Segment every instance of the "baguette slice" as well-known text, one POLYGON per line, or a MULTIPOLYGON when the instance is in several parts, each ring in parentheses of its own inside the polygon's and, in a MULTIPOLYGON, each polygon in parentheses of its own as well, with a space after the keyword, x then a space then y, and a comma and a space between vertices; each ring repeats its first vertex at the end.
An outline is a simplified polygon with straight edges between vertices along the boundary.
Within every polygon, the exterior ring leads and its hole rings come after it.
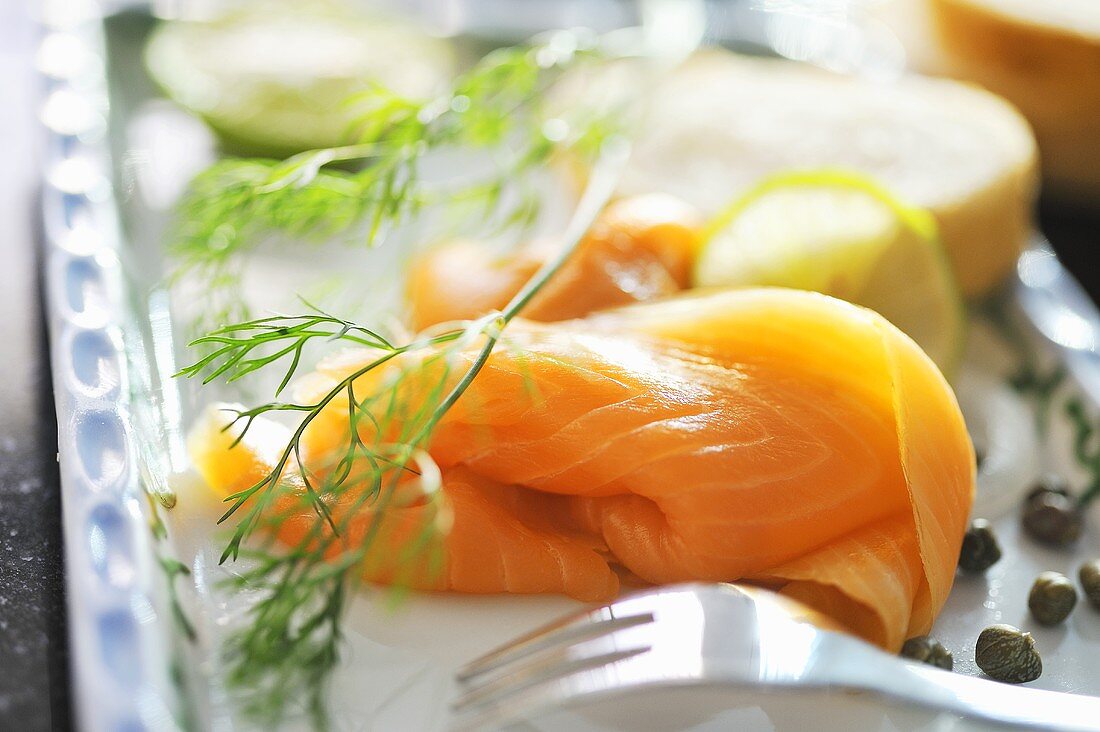
POLYGON ((658 87, 621 185, 621 193, 664 192, 679 196, 710 214, 718 211, 760 179, 779 171, 828 168, 851 169, 871 176, 906 203, 932 211, 964 294, 975 297, 989 290, 1008 273, 1027 236, 1035 190, 1036 149, 1028 124, 1011 106, 994 95, 956 82, 912 77, 888 85, 838 75, 792 62, 749 58, 712 50, 695 56, 658 87))
POLYGON ((928 4, 936 41, 944 56, 942 64, 950 75, 975 81, 1016 104, 1033 125, 1042 155, 1044 176, 1060 195, 1080 199, 1100 199, 1100 3, 1096 0, 1063 0, 1039 2, 1020 0, 923 0, 928 4))

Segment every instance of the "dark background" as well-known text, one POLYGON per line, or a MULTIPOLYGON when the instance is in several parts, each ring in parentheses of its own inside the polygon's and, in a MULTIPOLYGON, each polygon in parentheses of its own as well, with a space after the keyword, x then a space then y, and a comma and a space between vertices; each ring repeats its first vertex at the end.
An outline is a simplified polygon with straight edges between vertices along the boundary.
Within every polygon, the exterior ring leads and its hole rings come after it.
MULTIPOLYGON (((35 188, 38 175, 39 132, 33 116, 38 104, 33 65, 35 34, 30 15, 36 4, 19 0, 0 0, 0 177, 0 731, 66 729, 71 726, 60 523, 61 512, 57 461, 57 432, 50 384, 45 329, 40 294, 35 188)), ((1095 299, 1100 291, 1100 272, 1093 249, 1100 243, 1100 210, 1069 209, 1045 200, 1040 211, 1041 225, 1061 255, 1095 299)))
POLYGON ((21 0, 0 0, 0 730, 27 731, 70 728, 60 524, 61 510, 57 461, 57 435, 40 298, 35 204, 39 135, 33 114, 37 106, 36 81, 33 73, 34 29, 29 16, 37 4, 21 0))

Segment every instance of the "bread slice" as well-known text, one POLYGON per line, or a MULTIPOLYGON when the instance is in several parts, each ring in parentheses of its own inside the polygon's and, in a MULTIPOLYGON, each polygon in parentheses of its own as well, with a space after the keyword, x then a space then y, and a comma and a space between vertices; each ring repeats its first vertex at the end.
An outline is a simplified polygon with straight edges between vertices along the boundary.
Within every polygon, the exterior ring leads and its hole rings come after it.
POLYGON ((884 84, 838 75, 793 62, 745 57, 718 50, 698 54, 658 86, 621 184, 621 193, 665 192, 676 195, 712 214, 723 208, 754 182, 778 170, 840 168, 867 173, 907 203, 928 209, 935 215, 964 293, 973 296, 988 291, 1012 266, 1028 234, 1035 187, 1036 147, 1027 123, 1009 104, 989 93, 956 82, 912 77, 884 84))
POLYGON ((1057 192, 1075 198, 1100 199, 1100 0, 921 0, 929 6, 937 46, 944 52, 943 65, 950 75, 974 81, 1003 96, 1017 106, 1033 125, 1042 156, 1044 176, 1057 192))

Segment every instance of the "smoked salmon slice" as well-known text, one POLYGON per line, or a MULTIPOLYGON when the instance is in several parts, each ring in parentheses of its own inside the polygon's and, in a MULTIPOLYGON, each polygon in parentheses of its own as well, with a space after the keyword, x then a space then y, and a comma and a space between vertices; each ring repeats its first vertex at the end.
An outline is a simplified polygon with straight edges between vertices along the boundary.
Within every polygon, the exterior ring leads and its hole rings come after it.
MULTIPOLYGON (((974 489, 974 453, 953 394, 935 366, 905 335, 873 312, 822 295, 791 290, 763 289, 706 293, 630 307, 552 324, 515 321, 483 370, 434 431, 429 450, 442 471, 447 520, 411 514, 423 506, 402 507, 381 522, 435 522, 438 572, 409 571, 412 588, 474 592, 558 592, 587 600, 606 599, 618 592, 621 575, 647 584, 691 580, 758 582, 782 590, 885 648, 897 649, 906 637, 928 631, 950 589, 974 489)), ((327 415, 306 433, 305 454, 316 459, 347 440, 347 404, 334 400, 327 415)), ((374 354, 349 352, 329 360, 299 386, 299 401, 324 393, 374 354)), ((402 382, 400 398, 415 405, 433 381, 459 378, 461 364, 451 372, 402 382)), ((386 582, 395 578, 396 546, 364 570, 366 578, 386 582)), ((215 449, 195 456, 199 468, 219 462, 215 449)), ((390 388, 383 375, 356 393, 390 388)), ((383 532, 399 544, 412 534, 406 529, 383 532)), ((207 469, 203 472, 216 488, 227 477, 207 469)), ((284 541, 299 541, 302 534, 284 526, 284 541)), ((368 506, 356 520, 373 520, 368 506)))
MULTIPOLYGON (((376 510, 376 504, 358 506, 347 531, 329 552, 334 559, 344 550, 360 545, 373 521, 378 520, 370 553, 360 569, 365 580, 381 584, 399 584, 422 590, 492 593, 506 591, 519 594, 562 593, 583 601, 602 601, 618 593, 619 579, 608 563, 606 546, 599 537, 569 528, 572 522, 567 498, 490 481, 458 465, 444 473, 445 502, 440 506, 423 501, 391 501, 384 510, 376 510)), ((192 459, 207 483, 224 497, 258 483, 273 470, 292 433, 281 425, 266 419, 257 419, 239 443, 232 445, 241 432, 231 424, 233 412, 242 405, 218 404, 210 407, 189 433, 188 446, 192 459)), ((280 541, 291 547, 311 542, 310 533, 317 530, 317 515, 301 496, 301 482, 292 468, 283 476, 290 489, 278 508, 280 541)), ((329 507, 338 523, 357 498, 354 490, 329 507)))
MULTIPOLYGON (((592 311, 660 298, 677 292, 688 286, 703 224, 697 211, 679 199, 660 193, 621 199, 607 207, 570 259, 524 310, 524 317, 531 320, 550 321, 581 317, 592 311)), ((537 240, 509 256, 494 257, 481 242, 458 242, 435 248, 412 261, 405 283, 412 325, 417 331, 441 322, 472 319, 504 307, 545 262, 556 254, 558 245, 555 240, 537 240)))

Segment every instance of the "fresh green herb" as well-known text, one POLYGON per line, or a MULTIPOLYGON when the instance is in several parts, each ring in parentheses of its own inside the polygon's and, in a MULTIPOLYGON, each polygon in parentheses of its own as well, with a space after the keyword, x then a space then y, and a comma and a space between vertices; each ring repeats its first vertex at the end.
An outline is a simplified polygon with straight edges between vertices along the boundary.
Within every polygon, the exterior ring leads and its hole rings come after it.
POLYGON ((187 616, 182 604, 176 584, 176 578, 190 575, 190 569, 184 563, 160 550, 168 538, 167 527, 160 515, 158 505, 151 490, 144 492, 148 500, 150 519, 149 526, 155 548, 155 558, 163 573, 167 588, 170 610, 179 630, 190 643, 197 639, 197 634, 193 624, 187 616))
POLYGON ((415 483, 422 500, 423 531, 402 558, 411 571, 427 557, 430 566, 439 530, 437 519, 445 516, 438 471, 424 450, 437 424, 465 392, 487 362, 508 325, 571 256, 613 192, 618 172, 625 160, 625 146, 609 141, 565 234, 560 254, 545 265, 502 311, 433 336, 397 346, 376 331, 316 310, 305 315, 263 318, 220 328, 195 343, 214 350, 180 373, 186 376, 230 381, 278 364, 283 373, 275 396, 283 390, 300 367, 304 348, 313 341, 343 340, 361 346, 371 357, 310 404, 274 401, 238 413, 232 423, 243 427, 238 442, 257 417, 277 412, 300 414, 298 425, 274 468, 255 484, 226 498, 231 505, 221 520, 237 519, 233 533, 221 561, 247 559, 233 583, 262 593, 250 612, 248 624, 228 642, 230 684, 242 694, 245 711, 258 718, 276 722, 300 689, 307 710, 317 727, 326 726, 324 695, 326 682, 339 660, 342 612, 365 564, 373 560, 374 541, 384 529, 384 518, 399 493, 415 483), (307 464, 301 442, 311 423, 335 409, 345 412, 347 442, 319 466, 307 464), (277 531, 308 518, 299 540, 283 550, 273 546, 277 531), (380 376, 374 388, 364 385, 373 373, 380 376))
POLYGON ((143 483, 143 492, 147 501, 149 521, 148 525, 153 543, 153 554, 157 565, 161 571, 167 594, 168 609, 173 619, 175 632, 170 639, 169 677, 178 689, 180 698, 187 700, 177 706, 173 711, 179 729, 190 730, 198 727, 192 710, 190 682, 184 670, 186 666, 184 661, 198 637, 195 627, 185 611, 180 595, 176 579, 190 575, 190 568, 169 554, 167 549, 168 529, 161 515, 164 494, 153 490, 149 485, 143 483))
POLYGON ((1009 378, 1009 383, 1018 394, 1032 397, 1036 404, 1036 421, 1041 433, 1046 433, 1049 424, 1051 409, 1059 388, 1066 380, 1066 372, 1060 365, 1052 367, 1044 373, 1031 361, 1024 361, 1013 375, 1009 378))
POLYGON ((1063 365, 1055 364, 1045 369, 1040 366, 1034 346, 1008 314, 1007 295, 1003 294, 984 303, 980 307, 988 322, 996 328, 1006 343, 1015 350, 1019 365, 1009 379, 1009 383, 1018 394, 1032 399, 1036 408, 1036 423, 1041 434, 1048 433, 1054 407, 1063 408, 1074 429, 1074 455, 1079 466, 1089 474, 1089 482, 1078 498, 1077 505, 1083 508, 1100 496, 1100 444, 1096 444, 1097 424, 1087 413, 1084 401, 1079 397, 1062 389, 1069 375, 1063 365))
POLYGON ((347 341, 363 347, 392 351, 396 349, 386 338, 375 332, 329 314, 303 300, 310 312, 300 316, 273 316, 220 327, 192 342, 192 346, 210 346, 210 352, 197 362, 181 370, 177 375, 189 377, 204 374, 204 385, 222 376, 230 383, 279 360, 288 355, 292 357, 286 373, 275 393, 277 397, 287 385, 300 363, 302 354, 308 343, 315 338, 347 341), (271 352, 258 353, 264 347, 275 344, 280 347, 271 352))
POLYGON ((1075 396, 1067 401, 1065 409, 1074 429, 1073 443, 1075 456, 1079 465, 1089 473, 1089 481, 1078 499, 1079 506, 1083 508, 1100 494, 1100 444, 1097 440, 1097 430, 1094 420, 1089 418, 1083 400, 1075 396))
POLYGON ((555 155, 568 150, 588 161, 620 125, 611 115, 572 110, 569 121, 555 118, 547 105, 547 92, 566 70, 602 56, 592 37, 572 32, 558 32, 532 44, 494 51, 456 81, 449 93, 424 105, 411 102, 379 87, 362 100, 368 111, 357 126, 362 144, 304 152, 287 160, 225 159, 196 176, 180 205, 172 253, 180 265, 177 277, 195 276, 203 283, 210 306, 205 308, 203 329, 248 318, 247 308, 237 293, 247 251, 273 236, 328 242, 339 235, 374 246, 425 206, 458 214, 475 211, 481 232, 488 218, 505 227, 534 220, 539 203, 531 173, 540 169, 555 155), (422 167, 429 154, 456 149, 481 151, 493 160, 488 172, 461 181, 439 184, 423 180, 422 167), (359 166, 352 171, 333 165, 359 166))

